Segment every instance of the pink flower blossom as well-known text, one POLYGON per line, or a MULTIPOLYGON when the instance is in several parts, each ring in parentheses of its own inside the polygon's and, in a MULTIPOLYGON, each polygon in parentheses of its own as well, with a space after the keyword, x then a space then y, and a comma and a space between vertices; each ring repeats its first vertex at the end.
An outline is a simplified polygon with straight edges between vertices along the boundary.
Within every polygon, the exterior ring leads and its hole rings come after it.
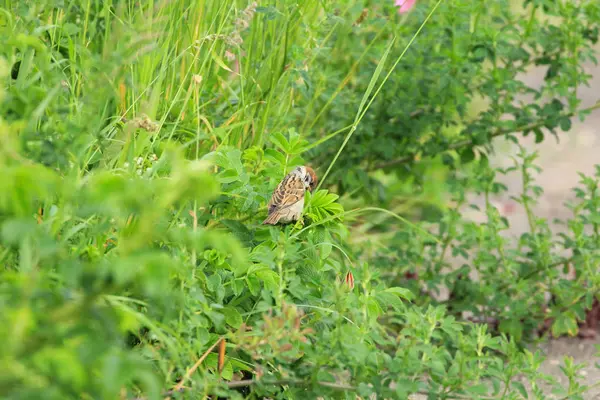
POLYGON ((400 14, 406 13, 412 9, 416 2, 416 0, 395 0, 395 5, 399 7, 398 12, 400 14))

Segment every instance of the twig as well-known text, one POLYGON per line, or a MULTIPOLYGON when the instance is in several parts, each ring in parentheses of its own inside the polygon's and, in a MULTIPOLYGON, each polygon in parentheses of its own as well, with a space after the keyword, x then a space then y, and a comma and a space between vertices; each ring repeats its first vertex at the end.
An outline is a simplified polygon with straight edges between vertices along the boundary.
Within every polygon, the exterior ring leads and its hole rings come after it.
POLYGON ((220 344, 224 337, 220 337, 212 346, 208 348, 206 352, 200 357, 192 367, 187 370, 184 376, 178 384, 173 388, 173 392, 177 392, 181 390, 186 380, 188 380, 191 376, 198 368, 201 364, 215 347, 220 344))
MULTIPOLYGON (((529 131, 533 129, 542 127, 546 124, 547 119, 534 122, 515 129, 506 130, 500 129, 490 135, 489 139, 512 133, 523 132, 529 131)), ((398 158, 398 159, 376 164, 371 169, 380 169, 408 163, 416 160, 416 154, 413 154, 398 158)), ((472 139, 464 139, 450 145, 444 150, 442 152, 459 149, 465 147, 470 147, 476 145, 472 139)), ((572 112, 567 113, 561 116, 561 118, 568 117, 572 117, 578 113, 587 112, 600 108, 600 100, 597 103, 587 108, 572 112)), ((434 154, 428 154, 424 156, 431 157, 440 153, 436 153, 434 154)))
MULTIPOLYGON (((533 270, 521 277, 519 277, 519 281, 523 281, 529 279, 542 272, 548 271, 561 265, 573 263, 577 259, 574 255, 573 257, 568 257, 541 267, 533 270)), ((498 288, 497 291, 502 291, 510 287, 514 282, 506 283, 498 288)), ((530 265, 532 263, 524 262, 530 265)))

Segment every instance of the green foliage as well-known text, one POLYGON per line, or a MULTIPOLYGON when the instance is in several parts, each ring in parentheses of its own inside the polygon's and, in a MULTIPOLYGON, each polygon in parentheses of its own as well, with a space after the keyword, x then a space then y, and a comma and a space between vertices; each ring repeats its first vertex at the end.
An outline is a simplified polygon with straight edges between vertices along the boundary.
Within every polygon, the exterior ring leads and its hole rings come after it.
MULTIPOLYGON (((589 83, 591 77, 580 65, 587 60, 597 61, 594 47, 599 37, 598 23, 600 7, 596 2, 477 0, 442 1, 418 1, 408 18, 393 17, 391 0, 387 5, 369 1, 355 1, 331 37, 331 51, 319 53, 320 67, 308 71, 313 90, 305 99, 306 107, 298 107, 297 118, 303 132, 317 131, 319 136, 351 124, 353 117, 347 109, 356 109, 376 72, 377 61, 393 36, 399 39, 389 58, 397 58, 435 5, 439 5, 416 40, 390 76, 383 89, 373 100, 370 112, 365 116, 352 140, 354 145, 343 153, 331 176, 341 192, 357 193, 356 188, 361 185, 368 194, 377 184, 368 172, 383 169, 401 176, 423 174, 405 164, 425 156, 435 156, 452 148, 453 153, 444 153, 444 163, 451 165, 473 159, 473 145, 490 147, 492 138, 522 132, 525 136, 534 133, 538 142, 544 141, 544 134, 570 130, 570 117, 583 111, 575 88, 589 83), (543 84, 539 87, 523 82, 523 73, 536 66, 546 68, 543 84), (357 24, 363 5, 368 9, 367 17, 357 24)), ((310 153, 320 163, 328 163, 344 139, 339 135, 310 153)))
POLYGON ((0 397, 5 398, 207 398, 351 398, 360 397, 405 398, 417 392, 435 398, 546 398, 542 383, 564 398, 576 398, 587 390, 576 379, 580 366, 565 358, 563 371, 570 381, 566 388, 539 372, 543 354, 525 349, 546 320, 553 335, 573 334, 598 295, 600 175, 582 176, 565 232, 556 237, 534 211, 541 189, 535 185, 535 155, 523 149, 515 163, 525 182, 517 202, 526 209, 530 230, 514 244, 502 235, 508 223, 490 203, 490 195, 506 190, 495 178, 510 170, 492 169, 474 145, 490 146, 494 136, 533 132, 541 141, 546 131, 569 130, 571 115, 584 114, 573 89, 589 79, 580 65, 594 56, 591 45, 597 41, 600 7, 596 2, 525 1, 526 19, 505 1, 420 1, 410 15, 398 17, 392 3, 348 0, 334 6, 325 2, 263 1, 258 4, 241 1, 3 1, 0 8, 0 310, 0 397), (312 165, 321 179, 319 189, 307 194, 302 222, 286 226, 262 226, 269 196, 283 176, 297 165, 312 165), (484 223, 470 222, 460 213, 473 192, 486 197, 484 223), (516 75, 533 65, 549 66, 542 89, 527 88, 516 75), (446 301, 433 296, 440 286, 451 290, 446 301), (465 258, 463 267, 454 268, 449 256, 465 258), (574 268, 576 279, 566 279, 562 266, 574 268), (534 95, 530 102, 514 102, 524 94, 534 95))

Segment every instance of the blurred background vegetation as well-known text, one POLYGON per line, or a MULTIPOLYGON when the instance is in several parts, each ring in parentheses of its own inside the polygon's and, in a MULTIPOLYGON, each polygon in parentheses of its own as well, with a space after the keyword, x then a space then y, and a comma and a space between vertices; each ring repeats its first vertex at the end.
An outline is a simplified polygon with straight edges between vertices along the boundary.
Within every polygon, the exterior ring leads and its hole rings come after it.
POLYGON ((574 335, 598 302, 600 249, 599 172, 573 183, 577 197, 565 233, 558 237, 534 211, 542 189, 535 183, 536 154, 524 146, 510 169, 494 168, 488 161, 496 136, 521 144, 521 137, 531 135, 538 143, 571 129, 572 117, 584 118, 600 104, 583 106, 576 90, 591 81, 583 63, 596 61, 600 22, 600 3, 592 0, 418 0, 400 8, 394 1, 360 1, 221 0, 1 0, 0 5, 0 255, 0 396, 10 399, 218 398, 364 398, 374 393, 383 398, 403 398, 416 393, 435 398, 547 398, 543 383, 559 398, 579 399, 588 389, 577 380, 580 367, 567 358, 562 368, 570 383, 564 386, 538 370, 544 356, 526 346, 550 335, 574 335), (262 227, 271 190, 294 166, 311 164, 321 179, 319 189, 308 197, 303 226, 262 227), (509 224, 488 199, 507 189, 497 178, 513 169, 522 175, 522 193, 514 199, 526 210, 529 231, 512 243, 503 236, 509 224), (472 193, 485 197, 484 222, 469 221, 463 213, 472 193), (545 68, 542 86, 530 86, 519 75, 535 66, 545 68))

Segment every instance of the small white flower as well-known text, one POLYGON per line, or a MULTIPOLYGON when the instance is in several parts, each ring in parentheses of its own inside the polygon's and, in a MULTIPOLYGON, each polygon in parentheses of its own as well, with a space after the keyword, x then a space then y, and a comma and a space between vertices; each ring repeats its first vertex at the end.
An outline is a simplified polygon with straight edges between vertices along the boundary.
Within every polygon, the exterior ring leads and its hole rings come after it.
POLYGON ((144 159, 142 157, 138 157, 136 160, 137 165, 141 165, 143 163, 144 159))
POLYGON ((126 162, 123 164, 124 168, 128 168, 130 164, 128 163, 130 162, 126 162))

